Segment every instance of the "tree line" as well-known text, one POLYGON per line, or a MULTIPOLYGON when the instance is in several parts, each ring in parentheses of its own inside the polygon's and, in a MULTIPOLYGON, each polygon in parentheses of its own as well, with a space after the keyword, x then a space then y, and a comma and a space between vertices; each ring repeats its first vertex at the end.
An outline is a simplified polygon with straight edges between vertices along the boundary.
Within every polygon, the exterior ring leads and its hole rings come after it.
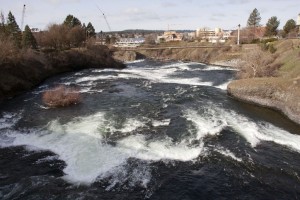
MULTIPOLYGON (((267 37, 271 37, 278 36, 279 34, 283 37, 296 37, 298 33, 298 29, 296 25, 296 21, 292 19, 289 19, 284 26, 282 31, 280 32, 278 29, 280 22, 276 16, 271 16, 273 17, 269 18, 267 22, 265 27, 265 31, 263 36, 267 37)), ((260 24, 261 20, 261 19, 259 11, 255 8, 251 13, 248 19, 247 24, 247 28, 249 32, 251 38, 251 35, 254 40, 257 32, 257 29, 263 25, 260 24)))
POLYGON ((72 15, 68 15, 65 19, 63 23, 59 24, 50 24, 45 31, 41 31, 37 33, 33 33, 28 25, 26 25, 23 33, 16 21, 14 16, 10 11, 6 19, 1 11, 0 18, 0 38, 2 42, 0 42, 0 48, 5 50, 5 45, 11 45, 18 49, 24 49, 28 48, 35 49, 39 48, 48 49, 61 50, 68 49, 74 47, 78 47, 82 46, 84 42, 96 36, 95 30, 91 22, 86 25, 77 18, 72 15))
POLYGON ((25 30, 22 34, 21 30, 18 25, 13 14, 9 11, 6 21, 2 12, 0 15, 1 19, 0 28, 0 36, 2 41, 7 40, 11 40, 16 47, 21 48, 21 47, 26 48, 31 48, 35 49, 37 48, 37 44, 36 40, 31 31, 28 25, 25 26, 25 30))

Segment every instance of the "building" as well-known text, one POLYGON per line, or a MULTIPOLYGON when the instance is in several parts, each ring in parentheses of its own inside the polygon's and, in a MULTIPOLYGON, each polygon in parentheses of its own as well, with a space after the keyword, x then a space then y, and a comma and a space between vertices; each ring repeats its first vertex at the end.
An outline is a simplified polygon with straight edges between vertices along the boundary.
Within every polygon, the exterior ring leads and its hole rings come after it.
POLYGON ((196 37, 199 38, 206 39, 208 38, 216 35, 215 30, 212 30, 208 28, 200 28, 196 30, 196 37))
POLYGON ((116 43, 114 46, 117 47, 137 47, 144 43, 145 41, 145 39, 143 38, 120 38, 116 43))
POLYGON ((183 39, 183 34, 178 33, 175 31, 166 31, 162 36, 158 36, 157 39, 158 42, 162 42, 162 41, 166 42, 175 41, 182 41, 183 39))
POLYGON ((195 39, 196 37, 196 32, 192 32, 188 33, 188 39, 195 39))
POLYGON ((37 28, 31 28, 31 32, 36 32, 34 33, 39 32, 41 31, 37 28))
POLYGON ((228 39, 232 37, 232 35, 233 31, 229 30, 225 31, 223 33, 223 39, 227 40, 228 39))
POLYGON ((231 32, 227 31, 226 32, 224 31, 220 28, 211 29, 207 28, 200 28, 196 30, 196 37, 200 39, 201 39, 202 42, 218 43, 222 43, 226 42, 227 39, 231 36, 231 32))

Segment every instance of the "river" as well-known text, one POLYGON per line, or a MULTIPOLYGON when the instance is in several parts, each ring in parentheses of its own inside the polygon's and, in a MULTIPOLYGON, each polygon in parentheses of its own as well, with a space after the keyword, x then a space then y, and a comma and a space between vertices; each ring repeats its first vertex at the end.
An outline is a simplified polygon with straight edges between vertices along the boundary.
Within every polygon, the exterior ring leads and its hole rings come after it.
POLYGON ((226 94, 226 87, 229 81, 233 79, 235 71, 231 69, 197 63, 170 62, 166 63, 144 60, 127 63, 127 68, 122 70, 108 69, 104 70, 90 69, 61 75, 50 79, 35 89, 5 102, 0 105, 0 199, 160 199, 298 199, 300 195, 300 127, 274 111, 234 100, 226 94), (82 99, 80 104, 69 107, 52 109, 43 104, 41 98, 43 91, 60 84, 77 86, 80 90, 82 99))

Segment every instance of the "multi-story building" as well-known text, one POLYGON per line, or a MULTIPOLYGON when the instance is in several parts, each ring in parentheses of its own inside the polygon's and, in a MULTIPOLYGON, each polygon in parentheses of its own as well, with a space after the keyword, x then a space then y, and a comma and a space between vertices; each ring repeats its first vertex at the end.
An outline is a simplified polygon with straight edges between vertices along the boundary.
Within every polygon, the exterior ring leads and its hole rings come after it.
POLYGON ((216 35, 216 34, 215 30, 212 30, 208 28, 200 28, 196 30, 196 36, 197 38, 208 39, 208 38, 216 35))
POLYGON ((213 43, 224 43, 226 38, 227 40, 230 35, 230 32, 225 32, 220 28, 211 29, 207 28, 200 28, 196 30, 196 37, 200 39, 201 41, 205 41, 213 43))
POLYGON ((183 38, 183 34, 178 33, 175 31, 166 31, 162 36, 158 36, 157 39, 158 42, 165 41, 165 42, 176 41, 182 41, 183 38))

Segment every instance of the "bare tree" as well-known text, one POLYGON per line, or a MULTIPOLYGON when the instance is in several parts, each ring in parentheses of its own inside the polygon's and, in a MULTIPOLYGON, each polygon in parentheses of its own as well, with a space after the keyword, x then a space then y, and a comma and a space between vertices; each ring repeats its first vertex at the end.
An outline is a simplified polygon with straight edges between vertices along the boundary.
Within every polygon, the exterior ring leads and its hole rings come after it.
POLYGON ((41 43, 46 47, 55 49, 56 50, 63 50, 61 49, 69 48, 70 44, 70 43, 67 36, 68 36, 68 31, 69 31, 68 27, 64 25, 52 24, 48 26, 48 30, 43 35, 41 43))
POLYGON ((67 35, 69 42, 70 40, 70 45, 74 47, 80 47, 81 45, 85 40, 85 30, 80 26, 76 26, 72 28, 68 31, 68 35, 67 35))
POLYGON ((276 71, 280 66, 274 62, 276 55, 273 55, 268 52, 263 51, 259 49, 255 49, 243 55, 242 60, 237 64, 240 66, 240 70, 237 75, 239 79, 240 77, 241 79, 245 78, 262 77, 269 76, 274 76, 276 71))

